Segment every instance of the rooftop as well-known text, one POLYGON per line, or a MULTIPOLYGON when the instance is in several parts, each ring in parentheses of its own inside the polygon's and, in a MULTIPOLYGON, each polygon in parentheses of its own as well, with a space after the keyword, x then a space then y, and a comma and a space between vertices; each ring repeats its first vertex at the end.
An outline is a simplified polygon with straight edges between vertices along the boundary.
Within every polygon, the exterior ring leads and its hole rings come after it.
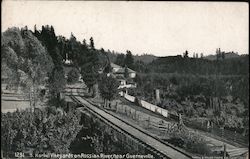
MULTIPOLYGON (((119 69, 115 72, 118 73, 124 73, 125 71, 125 67, 123 67, 113 63, 111 63, 111 67, 113 68, 117 68, 119 69)), ((135 71, 129 68, 128 67, 128 72, 131 73, 135 73, 135 71)))

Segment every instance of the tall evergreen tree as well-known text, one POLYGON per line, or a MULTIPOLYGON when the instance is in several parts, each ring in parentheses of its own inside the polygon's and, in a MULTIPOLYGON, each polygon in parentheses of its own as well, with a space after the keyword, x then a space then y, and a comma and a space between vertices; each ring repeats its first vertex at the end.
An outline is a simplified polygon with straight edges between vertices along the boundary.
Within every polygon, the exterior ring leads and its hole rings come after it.
POLYGON ((92 36, 90 39, 90 47, 91 49, 95 49, 94 42, 94 40, 92 36))
POLYGON ((187 49, 184 53, 184 57, 183 55, 184 58, 188 58, 188 52, 187 49))
POLYGON ((134 59, 132 54, 131 51, 127 50, 126 56, 125 59, 125 63, 124 61, 125 65, 128 65, 126 66, 132 69, 134 68, 134 59))
POLYGON ((115 61, 115 64, 119 65, 123 67, 125 64, 125 55, 123 54, 118 54, 115 61))
POLYGON ((127 78, 129 77, 129 74, 127 65, 125 65, 124 72, 124 77, 127 78))

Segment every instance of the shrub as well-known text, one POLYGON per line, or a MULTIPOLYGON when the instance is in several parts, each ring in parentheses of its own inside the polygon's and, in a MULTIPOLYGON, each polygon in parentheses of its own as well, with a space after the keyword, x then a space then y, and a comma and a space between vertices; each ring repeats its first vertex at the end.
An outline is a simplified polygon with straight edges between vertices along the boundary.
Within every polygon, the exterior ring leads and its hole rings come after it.
POLYGON ((206 143, 206 142, 202 137, 197 134, 193 133, 187 133, 187 131, 175 131, 170 134, 171 136, 171 138, 167 141, 170 143, 174 145, 184 149, 189 152, 194 153, 205 155, 210 155, 211 153, 211 151, 209 147, 206 143))
POLYGON ((68 74, 67 82, 71 84, 76 83, 78 80, 80 76, 80 75, 79 71, 75 68, 71 69, 71 70, 68 74))
POLYGON ((3 150, 4 155, 7 156, 16 151, 23 152, 30 151, 34 153, 42 153, 46 152, 57 153, 68 153, 71 142, 73 141, 80 130, 82 126, 79 124, 80 120, 80 114, 76 111, 61 115, 63 114, 53 112, 55 108, 50 109, 52 110, 42 110, 38 109, 33 113, 27 110, 19 112, 17 111, 12 113, 2 114, 1 131, 1 146, 3 150))
POLYGON ((135 102, 134 103, 139 106, 141 106, 141 100, 137 97, 135 97, 135 102))

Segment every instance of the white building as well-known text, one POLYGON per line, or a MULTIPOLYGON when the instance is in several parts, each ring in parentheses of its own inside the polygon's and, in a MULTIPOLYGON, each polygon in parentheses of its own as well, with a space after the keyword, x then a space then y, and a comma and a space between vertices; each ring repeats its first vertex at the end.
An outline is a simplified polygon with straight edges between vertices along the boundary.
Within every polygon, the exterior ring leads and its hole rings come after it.
POLYGON ((113 63, 111 63, 112 72, 111 73, 120 83, 119 89, 122 88, 136 88, 136 84, 137 83, 133 82, 133 80, 136 76, 136 72, 129 68, 127 68, 128 72, 128 77, 130 78, 126 79, 124 76, 125 72, 125 67, 120 66, 113 63))

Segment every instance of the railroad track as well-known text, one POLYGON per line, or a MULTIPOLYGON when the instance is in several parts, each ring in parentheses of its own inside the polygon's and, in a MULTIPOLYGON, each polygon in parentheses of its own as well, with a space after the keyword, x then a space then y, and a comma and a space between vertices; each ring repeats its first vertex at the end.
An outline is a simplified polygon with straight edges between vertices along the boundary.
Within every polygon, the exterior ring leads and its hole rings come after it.
POLYGON ((189 159, 193 157, 188 154, 183 152, 178 149, 159 140, 154 137, 149 135, 141 130, 135 127, 129 123, 122 120, 108 112, 99 108, 98 107, 91 104, 81 97, 77 95, 77 92, 74 92, 74 95, 71 95, 71 98, 77 103, 85 106, 85 108, 111 126, 120 132, 124 133, 128 135, 136 140, 140 143, 143 144, 150 150, 156 154, 161 158, 182 159, 189 159))

